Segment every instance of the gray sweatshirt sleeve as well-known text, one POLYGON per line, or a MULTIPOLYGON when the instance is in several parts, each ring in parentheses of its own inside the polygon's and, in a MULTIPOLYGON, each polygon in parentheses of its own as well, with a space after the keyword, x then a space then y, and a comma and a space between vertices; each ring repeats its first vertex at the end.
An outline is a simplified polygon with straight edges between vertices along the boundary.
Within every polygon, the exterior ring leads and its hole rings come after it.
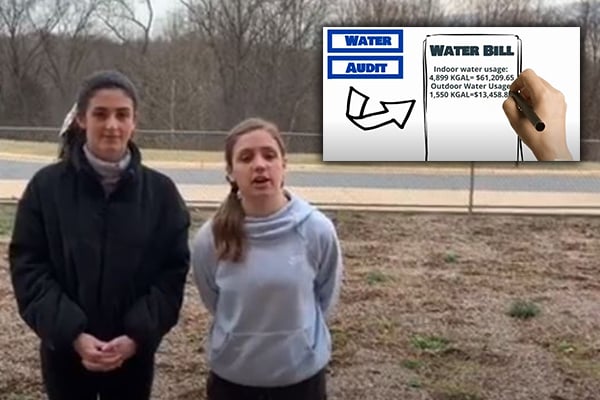
POLYGON ((218 289, 215 278, 216 264, 216 259, 211 224, 208 220, 199 230, 196 234, 192 242, 191 257, 194 280, 198 289, 201 299, 205 306, 213 316, 215 313, 218 297, 218 289))
POLYGON ((316 289, 318 298, 322 311, 326 317, 330 315, 339 298, 341 284, 343 272, 343 265, 341 248, 334 225, 328 218, 323 215, 318 228, 318 236, 319 240, 318 247, 317 264, 316 289))

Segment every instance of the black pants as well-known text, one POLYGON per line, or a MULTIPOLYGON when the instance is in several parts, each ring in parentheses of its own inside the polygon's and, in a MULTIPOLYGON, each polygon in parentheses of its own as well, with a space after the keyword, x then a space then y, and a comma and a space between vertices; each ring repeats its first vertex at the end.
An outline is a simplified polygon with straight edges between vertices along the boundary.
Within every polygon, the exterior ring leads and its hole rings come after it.
POLYGON ((312 377, 293 385, 271 388, 254 387, 235 384, 220 377, 211 371, 208 376, 206 389, 208 400, 326 400, 326 372, 324 368, 312 377))
POLYGON ((146 400, 150 399, 154 370, 154 356, 135 356, 126 361, 120 368, 107 372, 91 372, 84 367, 78 354, 74 352, 58 353, 50 350, 42 346, 41 353, 42 376, 49 400, 97 400, 99 395, 99 400, 146 400))

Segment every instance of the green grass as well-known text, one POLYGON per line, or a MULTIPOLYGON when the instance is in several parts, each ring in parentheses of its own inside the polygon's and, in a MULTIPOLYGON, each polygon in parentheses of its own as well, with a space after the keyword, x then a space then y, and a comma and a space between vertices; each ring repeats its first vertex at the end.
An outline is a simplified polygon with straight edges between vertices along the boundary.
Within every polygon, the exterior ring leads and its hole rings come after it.
POLYGON ((541 310, 539 306, 533 302, 519 299, 514 301, 509 308, 508 315, 514 318, 526 320, 527 319, 533 318, 540 314, 541 310))
POLYGON ((417 370, 421 367, 423 363, 421 361, 413 359, 406 359, 401 362, 402 367, 403 367, 410 370, 417 370))
POLYGON ((450 264, 456 263, 458 260, 458 256, 455 252, 449 251, 444 257, 444 262, 450 264))
POLYGON ((14 218, 16 207, 17 206, 9 204, 3 205, 5 204, 0 204, 0 238, 6 238, 11 236, 14 218))
POLYGON ((373 272, 369 272, 366 276, 366 280, 369 285, 373 285, 386 282, 390 279, 388 276, 383 273, 379 271, 371 271, 373 272))
POLYGON ((415 349, 426 352, 431 353, 439 353, 444 351, 448 346, 450 342, 445 338, 433 335, 425 336, 420 335, 416 335, 411 338, 411 344, 415 349))
POLYGON ((568 341, 562 341, 557 345, 557 349, 559 353, 566 354, 576 353, 577 349, 576 345, 568 341))
POLYGON ((407 383, 407 385, 411 388, 417 389, 422 388, 423 385, 422 384, 420 380, 416 379, 410 379, 407 383))

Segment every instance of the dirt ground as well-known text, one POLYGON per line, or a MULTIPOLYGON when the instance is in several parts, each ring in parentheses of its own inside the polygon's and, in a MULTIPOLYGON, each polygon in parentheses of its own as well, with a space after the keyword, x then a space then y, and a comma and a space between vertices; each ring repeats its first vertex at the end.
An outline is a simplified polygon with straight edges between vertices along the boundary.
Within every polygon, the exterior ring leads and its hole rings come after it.
MULTIPOLYGON (((328 370, 329 398, 336 400, 423 399, 442 400, 588 400, 600 398, 600 218, 582 217, 464 215, 423 215, 340 212, 329 215, 335 219, 342 242, 346 267, 341 299, 330 325, 334 338, 334 354, 328 370), (508 315, 517 300, 526 302, 520 314, 508 315)), ((209 321, 194 286, 189 282, 180 322, 166 337, 159 351, 154 392, 155 399, 203 399, 206 370, 202 348, 209 321)), ((21 400, 43 398, 38 366, 37 339, 17 316, 8 274, 5 242, 0 249, 0 399, 21 400)), ((195 220, 197 225, 206 214, 196 212, 195 220)))

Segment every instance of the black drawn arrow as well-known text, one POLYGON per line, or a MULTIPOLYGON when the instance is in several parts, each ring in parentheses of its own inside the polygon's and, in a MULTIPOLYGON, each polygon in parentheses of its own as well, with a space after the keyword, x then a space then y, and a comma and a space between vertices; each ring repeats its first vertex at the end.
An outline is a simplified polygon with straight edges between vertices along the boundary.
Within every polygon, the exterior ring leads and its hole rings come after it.
POLYGON ((401 129, 403 129, 417 100, 409 100, 390 102, 379 101, 383 109, 374 113, 365 114, 365 109, 370 97, 363 94, 351 86, 349 89, 346 113, 347 118, 354 124, 361 129, 366 131, 378 128, 386 125, 390 123, 395 123, 401 129))

